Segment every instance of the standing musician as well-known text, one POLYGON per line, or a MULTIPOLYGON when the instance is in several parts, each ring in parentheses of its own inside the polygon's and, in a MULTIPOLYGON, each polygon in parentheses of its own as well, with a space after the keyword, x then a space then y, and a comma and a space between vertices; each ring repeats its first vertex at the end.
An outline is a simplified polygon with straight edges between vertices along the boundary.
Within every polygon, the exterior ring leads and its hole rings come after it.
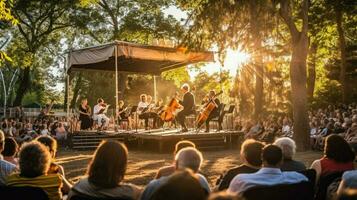
MULTIPOLYGON (((215 106, 216 107, 212 110, 207 119, 205 122, 206 126, 206 128, 205 132, 209 132, 209 123, 213 118, 218 117, 219 117, 220 114, 219 111, 220 102, 218 98, 214 97, 216 96, 216 92, 213 90, 211 90, 208 95, 208 102, 206 104, 212 101, 214 102, 215 106)), ((220 119, 218 122, 219 126, 219 130, 222 130, 222 127, 220 119)))
POLYGON ((178 102, 183 106, 183 110, 178 113, 176 118, 177 122, 181 125, 182 129, 182 132, 187 132, 188 130, 185 124, 185 120, 186 116, 187 116, 194 113, 195 111, 195 100, 193 95, 190 91, 189 85, 186 83, 184 84, 183 84, 181 88, 181 92, 184 94, 183 99, 184 100, 178 102))
POLYGON ((109 122, 109 118, 105 115, 107 108, 109 105, 106 104, 102 98, 99 98, 97 101, 97 105, 94 106, 93 113, 93 120, 96 120, 100 128, 98 129, 106 128, 108 126, 109 122), (102 123, 102 120, 104 120, 104 123, 102 123))
POLYGON ((80 130, 86 130, 92 127, 91 110, 90 106, 88 105, 88 101, 86 98, 82 100, 80 105, 79 108, 79 119, 81 122, 80 126, 80 130))

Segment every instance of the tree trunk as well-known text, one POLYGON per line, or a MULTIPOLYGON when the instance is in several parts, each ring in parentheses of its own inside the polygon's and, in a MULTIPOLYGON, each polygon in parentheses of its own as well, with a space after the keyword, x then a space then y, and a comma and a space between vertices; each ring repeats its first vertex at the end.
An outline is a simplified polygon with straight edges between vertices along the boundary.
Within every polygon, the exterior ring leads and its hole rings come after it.
POLYGON ((308 74, 307 83, 308 99, 312 100, 313 98, 315 85, 316 75, 316 62, 317 56, 316 58, 317 50, 317 45, 315 42, 311 45, 309 54, 310 52, 308 67, 308 74))
POLYGON ((82 74, 79 74, 76 80, 75 85, 73 91, 73 96, 70 103, 70 108, 74 108, 77 102, 77 100, 79 93, 82 83, 82 79, 83 80, 82 74))
POLYGON ((347 95, 346 78, 346 44, 344 31, 342 25, 342 20, 343 14, 340 8, 338 8, 338 5, 335 5, 336 22, 337 26, 338 35, 340 52, 341 65, 340 72, 339 80, 341 85, 342 91, 342 102, 346 103, 347 95))
POLYGON ((259 118, 262 112, 263 100, 263 73, 264 73, 262 61, 262 53, 261 48, 262 50, 262 44, 260 32, 260 26, 257 19, 257 4, 256 0, 251 0, 249 1, 250 17, 250 23, 251 37, 253 44, 254 49, 253 50, 253 62, 255 70, 255 82, 254 103, 254 118, 257 119, 259 118))
POLYGON ((14 106, 20 106, 22 104, 22 100, 25 95, 30 88, 30 67, 26 67, 23 71, 20 81, 19 86, 17 90, 15 99, 13 105, 14 106))
POLYGON ((118 78, 119 79, 118 82, 119 86, 118 84, 118 92, 119 90, 118 98, 119 100, 123 100, 125 96, 125 91, 127 86, 126 81, 127 83, 127 74, 123 73, 119 73, 118 78))

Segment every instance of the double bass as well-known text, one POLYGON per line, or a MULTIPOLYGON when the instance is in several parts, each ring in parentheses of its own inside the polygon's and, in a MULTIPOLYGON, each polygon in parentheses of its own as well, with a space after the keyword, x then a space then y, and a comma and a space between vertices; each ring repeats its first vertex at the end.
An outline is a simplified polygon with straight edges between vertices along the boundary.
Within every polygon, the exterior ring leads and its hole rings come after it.
POLYGON ((214 103, 214 98, 223 93, 223 91, 221 91, 218 93, 212 98, 208 101, 204 107, 204 108, 199 114, 197 117, 196 122, 196 128, 199 129, 208 118, 210 114, 214 109, 216 107, 220 105, 216 105, 215 101, 214 103))
POLYGON ((181 106, 175 96, 174 98, 172 98, 170 102, 165 109, 160 115, 161 120, 165 122, 169 122, 175 119, 175 114, 177 111, 181 106))

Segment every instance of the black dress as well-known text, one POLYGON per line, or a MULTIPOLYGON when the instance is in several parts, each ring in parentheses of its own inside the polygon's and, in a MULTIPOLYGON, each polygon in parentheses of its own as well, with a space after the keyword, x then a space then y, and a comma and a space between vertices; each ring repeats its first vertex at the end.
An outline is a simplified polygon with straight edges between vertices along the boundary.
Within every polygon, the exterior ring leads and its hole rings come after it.
POLYGON ((79 107, 79 111, 83 112, 81 113, 80 114, 79 119, 81 122, 80 129, 83 130, 89 129, 92 125, 92 120, 90 116, 89 115, 81 114, 84 113, 88 113, 88 114, 90 113, 90 109, 89 106, 85 106, 87 107, 84 109, 81 104, 79 107))

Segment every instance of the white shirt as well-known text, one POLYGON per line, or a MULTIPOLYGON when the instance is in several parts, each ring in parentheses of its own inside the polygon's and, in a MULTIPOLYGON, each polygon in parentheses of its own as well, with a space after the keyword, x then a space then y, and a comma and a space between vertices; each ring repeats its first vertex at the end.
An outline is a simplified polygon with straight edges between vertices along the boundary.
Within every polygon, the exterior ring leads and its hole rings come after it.
POLYGON ((97 116, 100 110, 104 108, 104 107, 99 104, 98 104, 94 106, 93 113, 94 116, 97 116))
POLYGON ((2 155, 0 155, 0 185, 4 185, 6 184, 6 180, 7 176, 9 176, 12 172, 16 170, 16 166, 11 163, 4 160, 3 159, 2 155))
POLYGON ((137 113, 140 114, 141 114, 143 109, 148 107, 148 103, 146 102, 142 102, 141 100, 138 104, 137 113))
POLYGON ((303 175, 297 172, 283 172, 278 168, 271 168, 263 167, 265 168, 261 168, 258 172, 250 174, 239 174, 232 180, 228 189, 229 192, 236 193, 241 193, 249 189, 250 188, 257 186, 271 186, 281 184, 290 184, 299 183, 304 181, 308 181, 308 179, 303 175))

